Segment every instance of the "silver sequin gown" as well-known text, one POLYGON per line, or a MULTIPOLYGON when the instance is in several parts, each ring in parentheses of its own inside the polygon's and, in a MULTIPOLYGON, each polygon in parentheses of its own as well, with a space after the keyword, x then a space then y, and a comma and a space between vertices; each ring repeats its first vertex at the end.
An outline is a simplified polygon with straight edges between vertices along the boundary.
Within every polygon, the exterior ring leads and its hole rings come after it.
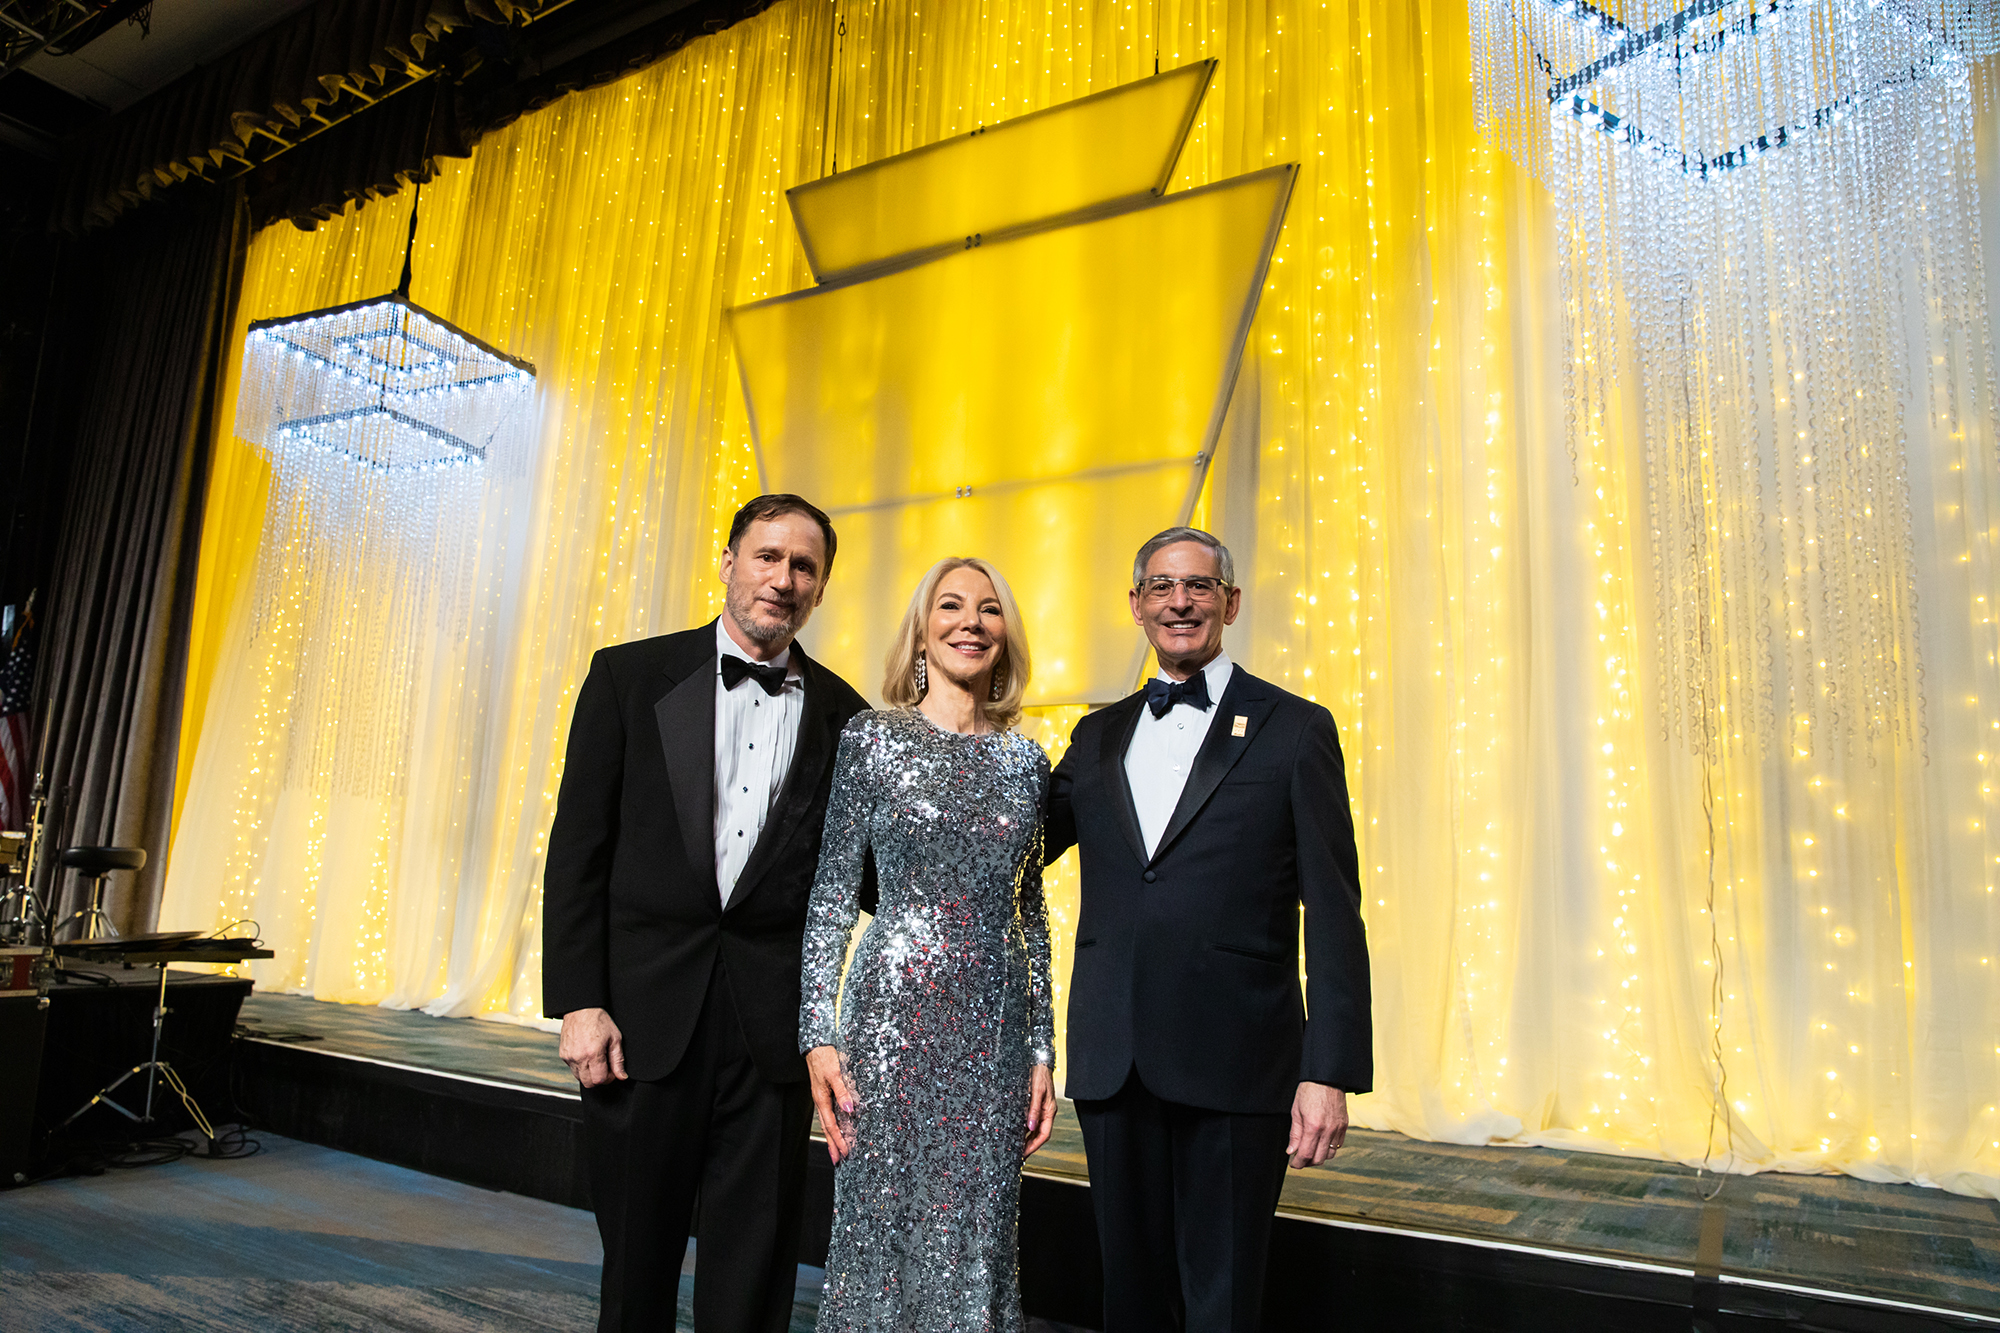
POLYGON ((836 1168, 834 1221, 818 1326, 822 1333, 939 1333, 1022 1329, 1015 1234, 1031 1065, 1053 1063, 1049 934, 1042 892, 1041 809, 1049 778, 1048 760, 1038 744, 1014 731, 972 736, 949 733, 909 709, 859 714, 841 737, 804 942, 801 1049, 836 1044, 854 1084, 859 1108, 850 1156, 836 1168), (866 853, 873 850, 880 907, 854 954, 837 1020, 835 1009, 866 853))

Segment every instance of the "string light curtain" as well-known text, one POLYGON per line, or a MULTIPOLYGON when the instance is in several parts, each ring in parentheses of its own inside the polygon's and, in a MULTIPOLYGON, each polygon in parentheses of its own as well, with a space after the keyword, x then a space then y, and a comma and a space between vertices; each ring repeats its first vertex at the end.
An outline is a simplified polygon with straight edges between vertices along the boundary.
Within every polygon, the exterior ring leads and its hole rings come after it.
MULTIPOLYGON (((1221 63, 1175 188, 1291 160, 1303 165, 1210 487, 1197 513, 1232 541, 1249 586, 1231 649, 1242 662, 1333 709, 1349 756, 1376 982, 1379 1090, 1356 1104, 1361 1122, 1446 1141, 1550 1144, 1752 1168, 1836 1169, 1993 1195, 2000 1180, 2000 983, 1986 942, 2000 937, 1986 876, 1959 877, 1937 853, 1986 810, 1985 743, 1970 725, 1930 725, 1925 750, 1892 745, 1858 785, 1769 745, 1760 763, 1730 770, 1726 805, 1661 713, 1652 550, 1689 534, 1653 534, 1629 403, 1599 457, 1570 456, 1558 244, 1570 220, 1477 129, 1464 0, 1372 0, 1352 7, 1259 2, 783 4, 626 81, 526 117, 447 172, 419 236, 418 300, 532 361, 554 390, 511 657, 495 668, 494 741, 455 835, 479 854, 442 859, 400 914, 409 940, 367 988, 337 980, 365 942, 322 933, 308 958, 281 940, 278 984, 327 995, 522 1018, 538 1011, 535 886, 572 692, 595 645, 691 624, 719 605, 710 570, 722 519, 753 487, 746 433, 718 334, 720 308, 806 284, 777 188, 1154 72, 1205 55, 1221 63), (1824 976, 1866 997, 1835 1011, 1824 976), (1739 1111, 1716 1115, 1721 1074, 1739 1111)), ((1912 463, 1913 570, 1930 698, 1980 698, 1992 668, 1991 455, 1962 442, 1912 463)), ((392 198, 307 235, 266 231, 254 247, 244 304, 251 318, 333 298, 319 288, 405 225, 407 202, 392 198)), ((261 503, 252 474, 224 460, 229 494, 210 523, 205 626, 229 615, 227 553, 261 503)), ((189 798, 168 906, 190 925, 238 910, 180 859, 232 806, 189 798)), ((218 649, 189 693, 217 700, 235 665, 218 649)), ((1058 921, 1074 913, 1073 865, 1053 878, 1058 921)), ((1009 569, 1017 586, 1065 581, 1062 568, 1009 569)), ((1031 733, 1054 744, 1075 716, 1031 718, 1031 733)))

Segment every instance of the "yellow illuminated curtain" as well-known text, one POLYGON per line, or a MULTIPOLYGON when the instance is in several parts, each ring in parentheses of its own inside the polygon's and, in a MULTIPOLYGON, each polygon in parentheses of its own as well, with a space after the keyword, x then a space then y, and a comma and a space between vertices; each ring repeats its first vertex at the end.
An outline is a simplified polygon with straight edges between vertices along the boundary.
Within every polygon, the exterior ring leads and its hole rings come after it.
MULTIPOLYGON (((1206 55, 1221 61, 1176 188, 1290 160, 1303 166, 1202 514, 1235 546, 1248 590, 1231 649, 1249 668, 1331 707, 1348 750, 1375 977, 1379 1091, 1356 1103, 1361 1123, 1449 1141, 1554 1144, 1751 1168, 1828 1169, 2000 1194, 2000 917, 1983 833, 2000 733, 1979 720, 1996 696, 1992 520, 2000 495, 1991 451, 1913 429, 1910 447, 1930 729, 1919 750, 1866 762, 1768 737, 1754 761, 1708 771, 1659 725, 1649 550, 1643 472, 1625 426, 1574 456, 1567 444, 1556 260, 1569 220, 1474 131, 1465 11, 1459 0, 894 2, 783 3, 624 82, 570 98, 489 138, 424 194, 416 298, 539 366, 549 402, 532 524, 488 760, 447 820, 455 850, 392 889, 400 941, 373 971, 355 967, 364 942, 325 935, 283 939, 268 983, 328 996, 515 1017, 537 1012, 535 888, 572 691, 595 645, 690 624, 712 608, 717 523, 752 487, 741 406, 718 334, 721 308, 805 284, 781 187, 1150 73, 1206 55)), ((224 438, 204 548, 201 618, 186 735, 199 737, 162 920, 205 925, 237 911, 203 846, 234 810, 228 788, 203 778, 236 662, 230 625, 263 500, 256 462, 224 438)), ((242 305, 249 319, 388 289, 408 192, 303 236, 278 228, 256 239, 242 305)), ((1059 919, 1074 910, 1073 868, 1054 878, 1059 919)), ((1009 569, 1017 586, 1064 578, 1061 569, 1009 569)), ((1030 721, 1056 743, 1075 713, 1030 721)))

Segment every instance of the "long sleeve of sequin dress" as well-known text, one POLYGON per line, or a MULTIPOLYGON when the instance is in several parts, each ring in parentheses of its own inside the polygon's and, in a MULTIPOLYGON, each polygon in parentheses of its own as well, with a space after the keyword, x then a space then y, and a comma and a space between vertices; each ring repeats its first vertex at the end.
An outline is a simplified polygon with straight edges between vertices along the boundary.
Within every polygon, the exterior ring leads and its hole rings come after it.
POLYGON ((1048 930, 1042 894, 1041 810, 1050 768, 1038 744, 1014 732, 968 736, 942 731, 913 709, 859 715, 842 736, 805 937, 800 1049, 836 1045, 853 1082, 858 1105, 850 1154, 836 1169, 834 1220, 818 1326, 822 1333, 1017 1333, 1023 1324, 1018 1293, 1016 1227, 1031 1066, 1054 1064, 1048 930), (865 858, 873 851, 879 908, 842 975, 865 858))

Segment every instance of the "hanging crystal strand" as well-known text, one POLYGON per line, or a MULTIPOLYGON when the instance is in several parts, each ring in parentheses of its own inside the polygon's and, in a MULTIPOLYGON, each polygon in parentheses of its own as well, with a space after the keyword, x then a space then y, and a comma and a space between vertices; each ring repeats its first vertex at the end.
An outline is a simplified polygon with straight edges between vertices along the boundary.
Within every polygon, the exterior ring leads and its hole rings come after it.
POLYGON ((1833 537, 1826 521, 1823 451, 1830 449, 1823 400, 1828 369, 1828 302, 1834 299, 1828 270, 1840 246, 1838 209, 1829 192, 1830 178, 1837 169, 1839 130, 1810 140, 1807 153, 1766 173, 1771 207, 1787 216, 1798 261, 1788 293, 1787 323, 1792 331, 1794 374, 1789 390, 1796 426, 1784 445, 1794 484, 1797 555, 1804 576, 1797 601, 1798 627, 1792 646, 1794 697, 1786 724, 1791 745, 1805 755, 1822 751, 1830 719, 1852 676, 1851 649, 1839 639, 1841 590, 1828 556, 1833 537))
POLYGON ((1583 164, 1577 160, 1580 151, 1568 135, 1559 135, 1550 146, 1554 161, 1557 258, 1560 308, 1562 312, 1564 439, 1573 485, 1580 480, 1578 442, 1583 432, 1582 336, 1583 304, 1589 297, 1579 280, 1583 164))
MULTIPOLYGON (((1675 733, 1706 751, 1701 682, 1690 678, 1688 664, 1698 663, 1706 586, 1712 574, 1710 533, 1706 515, 1706 458, 1696 406, 1704 387, 1690 354, 1699 336, 1668 313, 1695 302, 1694 280, 1678 242, 1642 250, 1634 335, 1638 347, 1659 349, 1653 366, 1642 368, 1642 384, 1657 385, 1682 400, 1680 409, 1669 415, 1648 411, 1643 425, 1653 474, 1679 480, 1677 486, 1652 487, 1661 535, 1680 534, 1674 558, 1655 568, 1658 594, 1667 611, 1661 622, 1672 641, 1663 645, 1663 680, 1672 691, 1670 715, 1675 733), (1670 336, 1655 336, 1671 326, 1670 336)), ((1676 172, 1633 161, 1627 169, 1636 191, 1646 196, 1625 222, 1628 237, 1643 225, 1644 214, 1658 211, 1674 237, 1685 227, 1685 196, 1676 172)))
MULTIPOLYGON (((1746 487, 1745 448, 1737 407, 1745 379, 1743 335, 1747 310, 1733 203, 1737 192, 1726 182, 1717 182, 1705 220, 1716 230, 1716 256, 1702 282, 1691 287, 1690 301, 1704 312, 1704 332, 1697 344, 1704 358, 1691 372, 1699 384, 1700 437, 1708 460, 1707 528, 1714 557, 1704 621, 1709 636, 1703 650, 1712 713, 1705 721, 1710 742, 1702 753, 1707 763, 1720 764, 1733 729, 1755 721, 1745 716, 1756 696, 1756 623, 1746 592, 1758 586, 1750 556, 1755 549, 1746 487)), ((1695 219, 1689 215, 1682 227, 1692 232, 1695 219)), ((1685 172, 1682 195, 1688 198, 1685 172)))
MULTIPOLYGON (((1951 399, 1951 377, 1938 374, 1938 361, 1952 362, 1951 347, 1969 326, 1984 328, 1984 292, 1979 292, 1977 308, 1958 313, 1938 287, 1950 267, 1937 252, 1963 234, 1976 245, 1977 227, 1963 227, 1961 219, 1977 217, 1977 193, 1968 193, 1956 208, 1945 207, 1959 179, 1974 180, 1972 163, 1956 160, 1963 145, 1971 143, 1970 117, 1956 123, 1950 113, 1948 84, 1911 108, 1906 118, 1918 123, 1905 129, 1907 149, 1900 155, 1910 179, 1905 198, 1906 220, 1898 230, 1909 239, 1909 252, 1901 256, 1903 307, 1895 312, 1906 328, 1912 317, 1926 331, 1920 365, 1910 368, 1926 396, 1933 449, 1939 442, 1957 440, 1963 424, 1951 399)), ((1903 727, 1922 757, 1928 758, 1920 661, 1904 691, 1903 727)), ((1907 573, 1893 581, 1909 636, 1914 640, 1921 629, 1913 575, 1907 573)), ((1906 569, 1914 565, 1915 528, 1905 511, 1897 549, 1906 569)), ((1894 460, 1899 499, 1907 506, 1906 452, 1899 449, 1894 460)), ((1899 428, 1906 416, 1898 414, 1899 428)))
POLYGON ((1821 532, 1820 561, 1827 582, 1821 598, 1829 616, 1822 633, 1820 680, 1821 715, 1813 720, 1825 741, 1864 739, 1881 707, 1877 640, 1872 638, 1874 599, 1867 567, 1875 544, 1855 498, 1865 473, 1864 442, 1856 436, 1854 387, 1871 359, 1866 353, 1873 333, 1866 326, 1879 325, 1878 287, 1867 278, 1867 239, 1875 227, 1855 188, 1866 129, 1861 121, 1850 121, 1827 132, 1818 190, 1832 222, 1813 317, 1817 360, 1808 376, 1814 421, 1811 448, 1818 480, 1817 513, 1821 532), (1862 319, 1832 317, 1832 311, 1863 311, 1862 319))
MULTIPOLYGON (((1968 454, 1997 446, 1993 427, 2000 418, 2000 391, 1986 295, 1986 262, 1980 231, 1971 227, 1958 232, 1964 258, 1958 272, 1960 314, 1955 322, 1964 340, 1964 354, 1968 359, 1968 454)), ((1972 96, 1972 71, 1968 66, 1954 95, 1953 160, 1942 165, 1941 172, 1948 180, 1954 201, 1953 216, 1979 217, 1979 196, 1974 133, 1975 116, 1985 109, 1975 106, 1972 96)), ((1985 32, 1974 34, 1984 52, 2000 49, 2000 17, 1990 5, 1979 8, 1987 20, 1985 32)), ((1989 76, 1981 82, 1989 94, 1997 79, 1989 76)))
POLYGON ((1811 144, 1811 155, 1767 173, 1773 185, 1774 204, 1798 222, 1814 217, 1821 243, 1802 247, 1802 281, 1788 317, 1797 329, 1799 373, 1792 390, 1801 425, 1791 444, 1798 484, 1803 555, 1810 571, 1811 595, 1801 598, 1804 633, 1799 639, 1795 745, 1809 753, 1820 750, 1847 704, 1848 684, 1856 678, 1853 647, 1847 640, 1846 590, 1839 572, 1840 551, 1828 481, 1834 469, 1827 464, 1838 445, 1826 397, 1842 383, 1833 346, 1838 321, 1829 317, 1838 299, 1836 269, 1845 241, 1843 230, 1846 219, 1835 194, 1843 133, 1839 128, 1811 144))
MULTIPOLYGON (((1771 172, 1745 170, 1744 188, 1755 192, 1758 211, 1768 239, 1765 261, 1774 269, 1773 457, 1777 504, 1775 516, 1782 536, 1784 616, 1781 623, 1783 652, 1777 663, 1772 740, 1789 754, 1801 709, 1811 705, 1802 647, 1809 631, 1811 602, 1817 591, 1805 521, 1806 497, 1798 470, 1798 440, 1808 424, 1800 390, 1804 375, 1799 289, 1806 279, 1802 269, 1814 241, 1802 232, 1796 209, 1783 206, 1780 181, 1771 172)), ((1801 143, 1801 155, 1813 152, 1811 143, 1801 143)), ((1780 178, 1786 164, 1776 163, 1780 178)))
POLYGON ((1770 436, 1769 415, 1761 406, 1773 382, 1770 364, 1769 268, 1763 261, 1763 229, 1744 180, 1723 182, 1719 225, 1727 239, 1737 318, 1731 321, 1733 336, 1741 341, 1727 388, 1726 415, 1718 424, 1718 437, 1726 435, 1734 454, 1736 532, 1740 555, 1726 595, 1735 609, 1730 634, 1739 646, 1728 698, 1751 745, 1772 726, 1773 621, 1767 604, 1767 589, 1776 586, 1765 497, 1770 436))
POLYGON ((1857 299, 1868 298, 1872 316, 1860 327, 1849 324, 1841 330, 1858 349, 1848 369, 1843 400, 1856 424, 1851 463, 1863 484, 1850 501, 1849 517, 1858 535, 1853 550, 1864 559, 1856 568, 1851 592, 1867 620, 1855 632, 1855 643, 1868 645, 1871 673, 1869 716, 1861 737, 1870 746, 1907 744, 1910 691, 1903 663, 1914 659, 1913 608, 1895 585, 1895 572, 1913 570, 1914 552, 1904 550, 1908 526, 1907 486, 1901 469, 1907 443, 1898 395, 1882 392, 1905 359, 1898 342, 1903 325, 1896 298, 1911 228, 1889 221, 1905 211, 1899 203, 1923 188, 1892 148, 1909 129, 1910 99, 1895 99, 1869 108, 1842 128, 1850 151, 1845 208, 1862 222, 1853 229, 1849 253, 1857 299), (1892 237, 1890 245, 1873 243, 1876 236, 1892 237))
POLYGON ((1858 535, 1853 548, 1866 559, 1855 571, 1852 592, 1868 619, 1852 633, 1858 651, 1866 651, 1871 675, 1867 718, 1859 736, 1872 755, 1878 746, 1900 746, 1908 742, 1910 689, 1902 662, 1913 659, 1911 588, 1898 585, 1897 571, 1913 568, 1913 552, 1905 550, 1909 517, 1903 465, 1907 443, 1899 394, 1883 392, 1906 357, 1899 344, 1905 325, 1896 295, 1908 266, 1906 248, 1922 231, 1909 207, 1926 188, 1894 146, 1912 130, 1907 100, 1855 117, 1842 133, 1852 145, 1850 186, 1843 205, 1873 225, 1859 231, 1849 252, 1858 292, 1871 300, 1868 319, 1848 322, 1843 332, 1861 348, 1846 371, 1853 389, 1844 396, 1857 422, 1853 466, 1864 483, 1850 503, 1850 521, 1858 535), (1879 235, 1890 243, 1870 243, 1879 235))
MULTIPOLYGON (((1929 139, 1933 116, 1918 111, 1897 128, 1907 137, 1893 147, 1893 159, 1909 179, 1900 183, 1897 232, 1905 240, 1894 257, 1896 286, 1902 297, 1890 310, 1900 329, 1920 328, 1924 336, 1910 351, 1901 383, 1905 386, 1897 415, 1899 427, 1912 408, 1921 408, 1932 449, 1948 439, 1949 405, 1941 398, 1942 379, 1936 372, 1935 353, 1947 323, 1937 297, 1935 249, 1939 231, 1933 219, 1930 192, 1942 185, 1925 168, 1934 148, 1929 139)), ((1921 746, 1921 695, 1907 711, 1907 725, 1921 746)), ((1887 579, 1890 589, 1907 597, 1906 614, 1915 615, 1914 589, 1901 580, 1887 579)), ((1899 451, 1897 475, 1900 479, 1903 460, 1899 451)), ((1905 539, 1913 545, 1913 534, 1905 539)))
POLYGON ((1793 341, 1793 290, 1798 279, 1795 240, 1788 211, 1772 209, 1770 183, 1760 175, 1745 175, 1740 187, 1749 198, 1755 225, 1767 239, 1762 259, 1768 275, 1767 300, 1769 411, 1773 426, 1771 442, 1772 507, 1770 515, 1778 537, 1774 563, 1778 577, 1772 588, 1780 602, 1773 614, 1779 634, 1779 648, 1772 663, 1772 737, 1782 745, 1797 708, 1797 644, 1802 634, 1798 608, 1806 590, 1798 521, 1798 492, 1792 460, 1799 419, 1794 391, 1798 380, 1793 341))
MULTIPOLYGON (((1662 259, 1655 272, 1647 326, 1640 340, 1673 349, 1658 383, 1671 395, 1666 412, 1648 411, 1648 432, 1670 433, 1679 443, 1667 462, 1681 480, 1677 522, 1686 536, 1684 566, 1674 574, 1680 587, 1681 645, 1675 671, 1688 720, 1681 733, 1705 760, 1713 760, 1719 738, 1718 709, 1727 707, 1717 693, 1716 664, 1712 651, 1717 584, 1728 575, 1721 547, 1716 442, 1711 428, 1713 392, 1708 322, 1701 318, 1707 284, 1714 279, 1692 252, 1689 237, 1710 232, 1709 219, 1694 216, 1690 173, 1676 161, 1647 162, 1635 159, 1630 173, 1653 184, 1663 218, 1672 228, 1670 245, 1630 249, 1656 249, 1662 259)), ((1631 220, 1627 242, 1644 235, 1648 218, 1641 213, 1631 220)))
POLYGON ((1900 344, 1905 326, 1895 296, 1900 284, 1908 228, 1890 221, 1904 211, 1894 202, 1918 186, 1895 163, 1892 148, 1906 128, 1907 110, 1899 104, 1854 121, 1854 150, 1845 205, 1868 225, 1856 227, 1850 252, 1857 301, 1865 293, 1872 312, 1865 324, 1850 323, 1842 330, 1855 346, 1842 399, 1854 423, 1851 458, 1858 484, 1849 502, 1849 521, 1860 536, 1853 544, 1858 559, 1852 593, 1866 618, 1856 640, 1870 645, 1873 682, 1864 742, 1906 743, 1911 689, 1906 663, 1915 661, 1914 610, 1907 595, 1913 588, 1914 551, 1907 548, 1910 515, 1903 465, 1907 444, 1900 395, 1890 388, 1906 356, 1900 344), (1896 238, 1889 244, 1874 243, 1877 236, 1896 238), (1903 588, 1896 585, 1897 571, 1903 572, 1903 588))
MULTIPOLYGON (((1721 442, 1712 429, 1717 358, 1711 322, 1705 318, 1717 281, 1726 281, 1726 255, 1711 250, 1704 265, 1694 252, 1692 236, 1707 236, 1711 247, 1728 244, 1716 231, 1711 210, 1718 199, 1712 190, 1696 193, 1700 179, 1685 160, 1685 145, 1705 139, 1699 120, 1674 111, 1672 136, 1676 150, 1650 166, 1677 204, 1673 218, 1677 283, 1663 291, 1649 336, 1685 349, 1669 386, 1682 400, 1668 408, 1677 421, 1670 422, 1688 441, 1687 457, 1680 464, 1687 479, 1683 523, 1700 540, 1694 545, 1695 564, 1682 575, 1691 594, 1684 613, 1689 625, 1681 668, 1693 722, 1686 741, 1706 767, 1719 760, 1728 705, 1717 647, 1717 613, 1725 608, 1730 567, 1722 539, 1726 496, 1721 442)), ((1643 116, 1651 124, 1659 108, 1673 107, 1672 78, 1681 62, 1649 61, 1654 71, 1643 116)), ((1627 242, 1643 244, 1644 219, 1637 219, 1627 242)))

